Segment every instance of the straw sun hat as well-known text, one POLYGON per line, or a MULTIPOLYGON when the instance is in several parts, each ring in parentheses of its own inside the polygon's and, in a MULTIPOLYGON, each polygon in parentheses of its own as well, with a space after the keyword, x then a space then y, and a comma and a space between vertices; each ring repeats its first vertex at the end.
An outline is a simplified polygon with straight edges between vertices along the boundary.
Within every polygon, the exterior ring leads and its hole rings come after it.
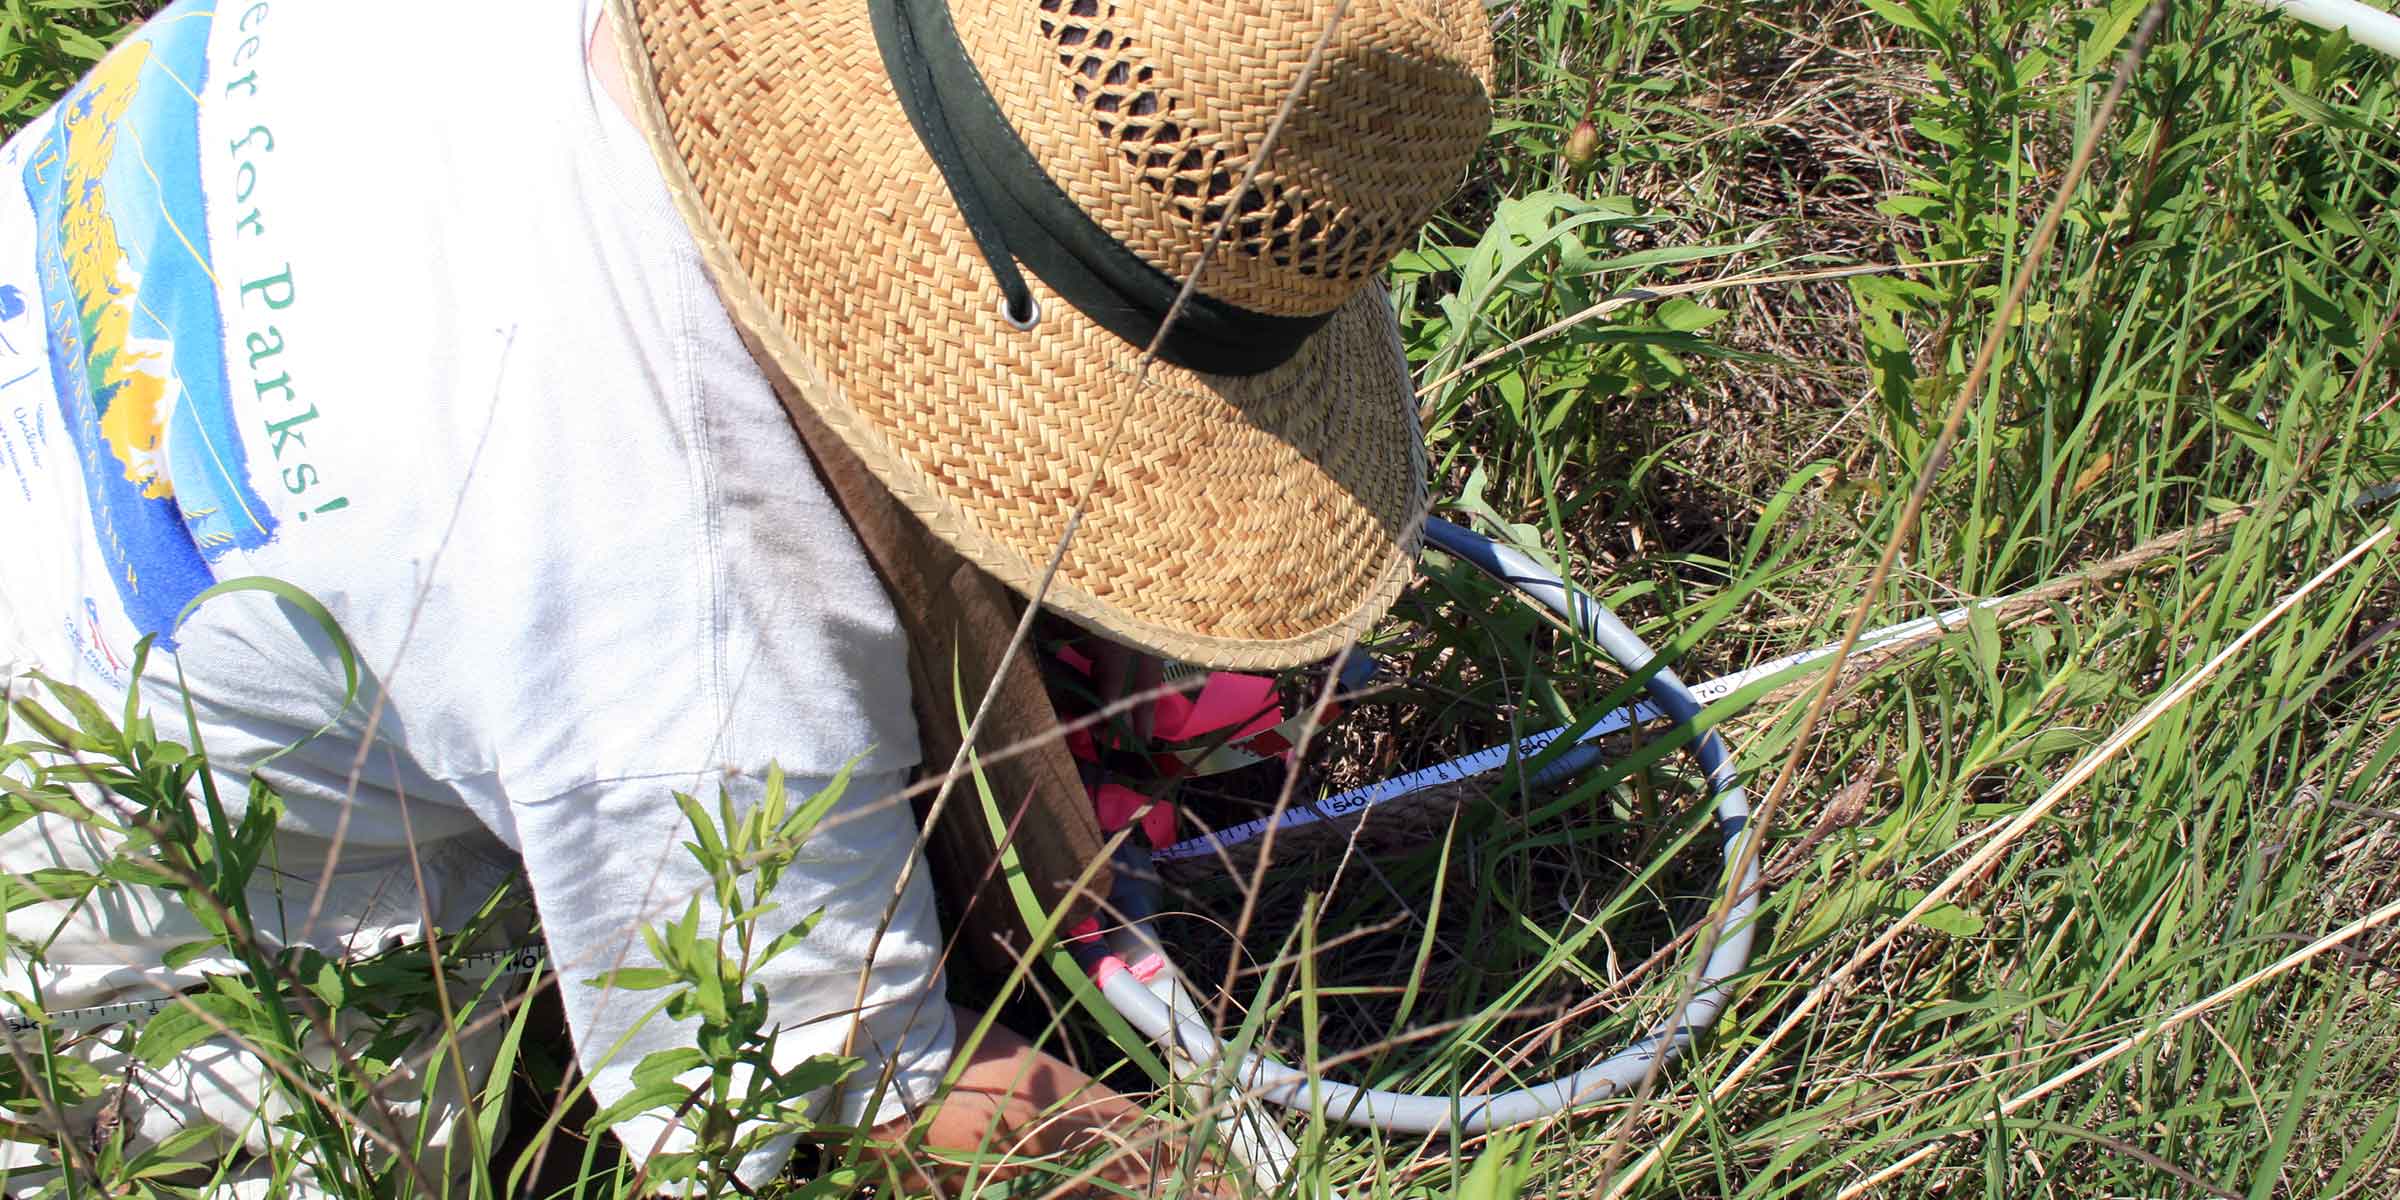
POLYGON ((1424 452, 1395 319, 1377 276, 1453 187, 1488 127, 1489 32, 1479 0, 610 0, 643 126, 734 317, 787 398, 832 432, 929 528, 986 571, 1031 596, 1077 510, 1083 513, 1042 601, 1110 637, 1177 659, 1231 667, 1285 667, 1336 653, 1382 613, 1411 574, 1425 498, 1424 452))

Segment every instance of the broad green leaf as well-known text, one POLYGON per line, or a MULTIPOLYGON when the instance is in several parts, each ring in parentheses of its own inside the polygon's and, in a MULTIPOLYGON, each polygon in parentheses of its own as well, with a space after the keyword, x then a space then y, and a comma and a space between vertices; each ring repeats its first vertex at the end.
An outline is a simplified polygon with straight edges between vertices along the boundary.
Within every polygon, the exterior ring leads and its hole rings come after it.
POLYGON ((2148 6, 2149 0, 2111 0, 2107 8, 2094 15, 2091 29, 2082 42, 2077 55, 2077 71, 2082 74, 2088 74, 2113 58, 2118 48, 2148 6))

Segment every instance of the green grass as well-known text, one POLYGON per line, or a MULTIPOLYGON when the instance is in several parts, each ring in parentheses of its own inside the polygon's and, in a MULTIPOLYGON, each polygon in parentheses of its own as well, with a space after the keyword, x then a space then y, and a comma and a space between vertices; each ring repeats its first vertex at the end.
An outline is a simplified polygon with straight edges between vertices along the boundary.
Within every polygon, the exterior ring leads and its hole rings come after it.
POLYGON ((105 52, 105 48, 142 16, 159 7, 162 0, 7 0, 0 4, 0 130, 12 130, 41 113, 105 52))
MULTIPOLYGON (((1798 749, 1796 785, 1769 822, 1762 948, 1729 1016, 1643 1100, 1621 1099, 1504 1144, 1369 1136, 1294 1119, 1309 1182, 1357 1197, 1528 1194, 1819 1198, 1871 1179, 1884 1196, 2394 1196, 2400 1185, 2400 941, 2384 912, 2400 895, 2400 593, 2387 537, 2285 610, 2276 606, 2391 518, 2348 502, 2399 473, 2400 85, 2390 62, 2239 2, 2174 7, 2105 128, 2092 119, 2142 8, 1975 0, 1765 6, 1636 0, 1503 6, 1498 124, 1460 197, 1394 272, 1411 348, 1426 394, 1439 511, 1554 556, 1699 678, 1835 637, 1856 604, 1877 624, 2040 585, 2209 521, 2211 529, 2126 573, 1966 630, 1847 682, 1804 743, 1801 696, 1725 717, 1759 795, 1798 749), (1949 410, 1964 395, 1965 422, 1913 529, 1898 521, 1949 410), (2034 227, 2087 139, 2096 152, 2046 256, 2031 262, 2034 227), (1517 340, 1631 288, 1718 286, 1620 308, 1520 347, 1517 340), (2031 277, 1978 388, 1969 377, 2012 283, 2031 277), (1556 151, 1586 113, 1606 134, 1597 161, 1578 169, 1556 151), (1954 261, 1953 265, 1772 284, 1751 277, 1954 261), (2285 964, 2330 931, 2379 912, 2383 923, 2285 964), (2110 743, 2180 684, 2188 688, 2124 745, 2110 743), (1869 596, 1871 567, 1897 541, 1897 569, 1869 596)), ((1499 786, 1423 838, 1333 868, 1294 862, 1262 881, 1233 1011, 1285 1055, 1336 1058, 1340 1078, 1430 1090, 1545 1077, 1613 1050, 1660 1013, 1680 983, 1682 956, 1640 969, 1719 887, 1683 763, 1653 752, 1643 766, 1540 795, 1499 786)), ((1327 739, 1323 779, 1398 770, 1554 723, 1622 686, 1618 672, 1451 564, 1435 560, 1378 642, 1391 684, 1327 739)), ((1168 930, 1195 976, 1217 982, 1247 898, 1230 884, 1192 889, 1168 930)), ((1126 1087, 1156 1083, 1043 965, 1029 976, 1075 1054, 1126 1087)), ((67 40, 7 60, 73 69, 67 40)))

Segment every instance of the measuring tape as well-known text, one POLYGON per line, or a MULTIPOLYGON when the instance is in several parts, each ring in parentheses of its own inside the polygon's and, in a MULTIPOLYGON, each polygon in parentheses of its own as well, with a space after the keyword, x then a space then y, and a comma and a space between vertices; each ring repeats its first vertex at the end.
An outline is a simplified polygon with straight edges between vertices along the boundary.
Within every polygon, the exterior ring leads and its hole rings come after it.
MULTIPOLYGON (((1420 793, 1499 770, 1510 761, 1529 759, 1570 731, 1572 726, 1561 726, 1306 804, 1296 804, 1273 817, 1251 820, 1154 850, 1153 859, 1162 869, 1214 862, 1228 849, 1263 839, 1271 826, 1280 833, 1318 824, 1339 825, 1368 811, 1420 793)), ((1832 655, 1839 646, 1825 644, 1690 686, 1699 703, 1712 703, 1745 687, 1832 655)), ((2008 598, 1998 597, 1864 633, 1854 651, 1863 652, 1954 627, 1968 620, 1974 610, 1998 608, 2008 598)), ((1576 741, 1586 744, 1664 715, 1653 701, 1645 700, 1611 711, 1582 732, 1576 741)))
MULTIPOLYGON (((30 1033, 46 1028, 57 1030, 88 1031, 115 1025, 137 1025, 186 1001, 182 995, 163 995, 152 998, 120 1001, 102 1005, 53 1011, 38 1017, 12 1012, 4 1018, 10 1036, 30 1033)), ((499 977, 534 974, 541 967, 548 948, 538 943, 468 954, 449 961, 452 969, 467 979, 479 982, 499 977)))

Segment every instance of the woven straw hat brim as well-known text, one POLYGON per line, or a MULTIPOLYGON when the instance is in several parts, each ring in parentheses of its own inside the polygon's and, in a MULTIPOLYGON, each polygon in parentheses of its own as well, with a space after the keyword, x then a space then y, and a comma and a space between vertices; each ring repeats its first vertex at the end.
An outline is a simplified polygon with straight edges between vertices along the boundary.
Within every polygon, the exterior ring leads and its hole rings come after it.
POLYGON ((1383 613, 1412 575, 1425 503, 1424 458, 1405 358, 1383 289, 1365 285, 1286 364, 1251 378, 1211 377, 1152 361, 1034 281, 1043 317, 1030 333, 1006 325, 989 272, 886 76, 864 4, 610 2, 643 127, 730 312, 790 403, 803 405, 920 519, 977 565, 1030 596, 1080 502, 1084 514, 1043 602, 1110 637, 1175 659, 1233 668, 1282 668, 1324 658, 1346 647, 1383 613))

